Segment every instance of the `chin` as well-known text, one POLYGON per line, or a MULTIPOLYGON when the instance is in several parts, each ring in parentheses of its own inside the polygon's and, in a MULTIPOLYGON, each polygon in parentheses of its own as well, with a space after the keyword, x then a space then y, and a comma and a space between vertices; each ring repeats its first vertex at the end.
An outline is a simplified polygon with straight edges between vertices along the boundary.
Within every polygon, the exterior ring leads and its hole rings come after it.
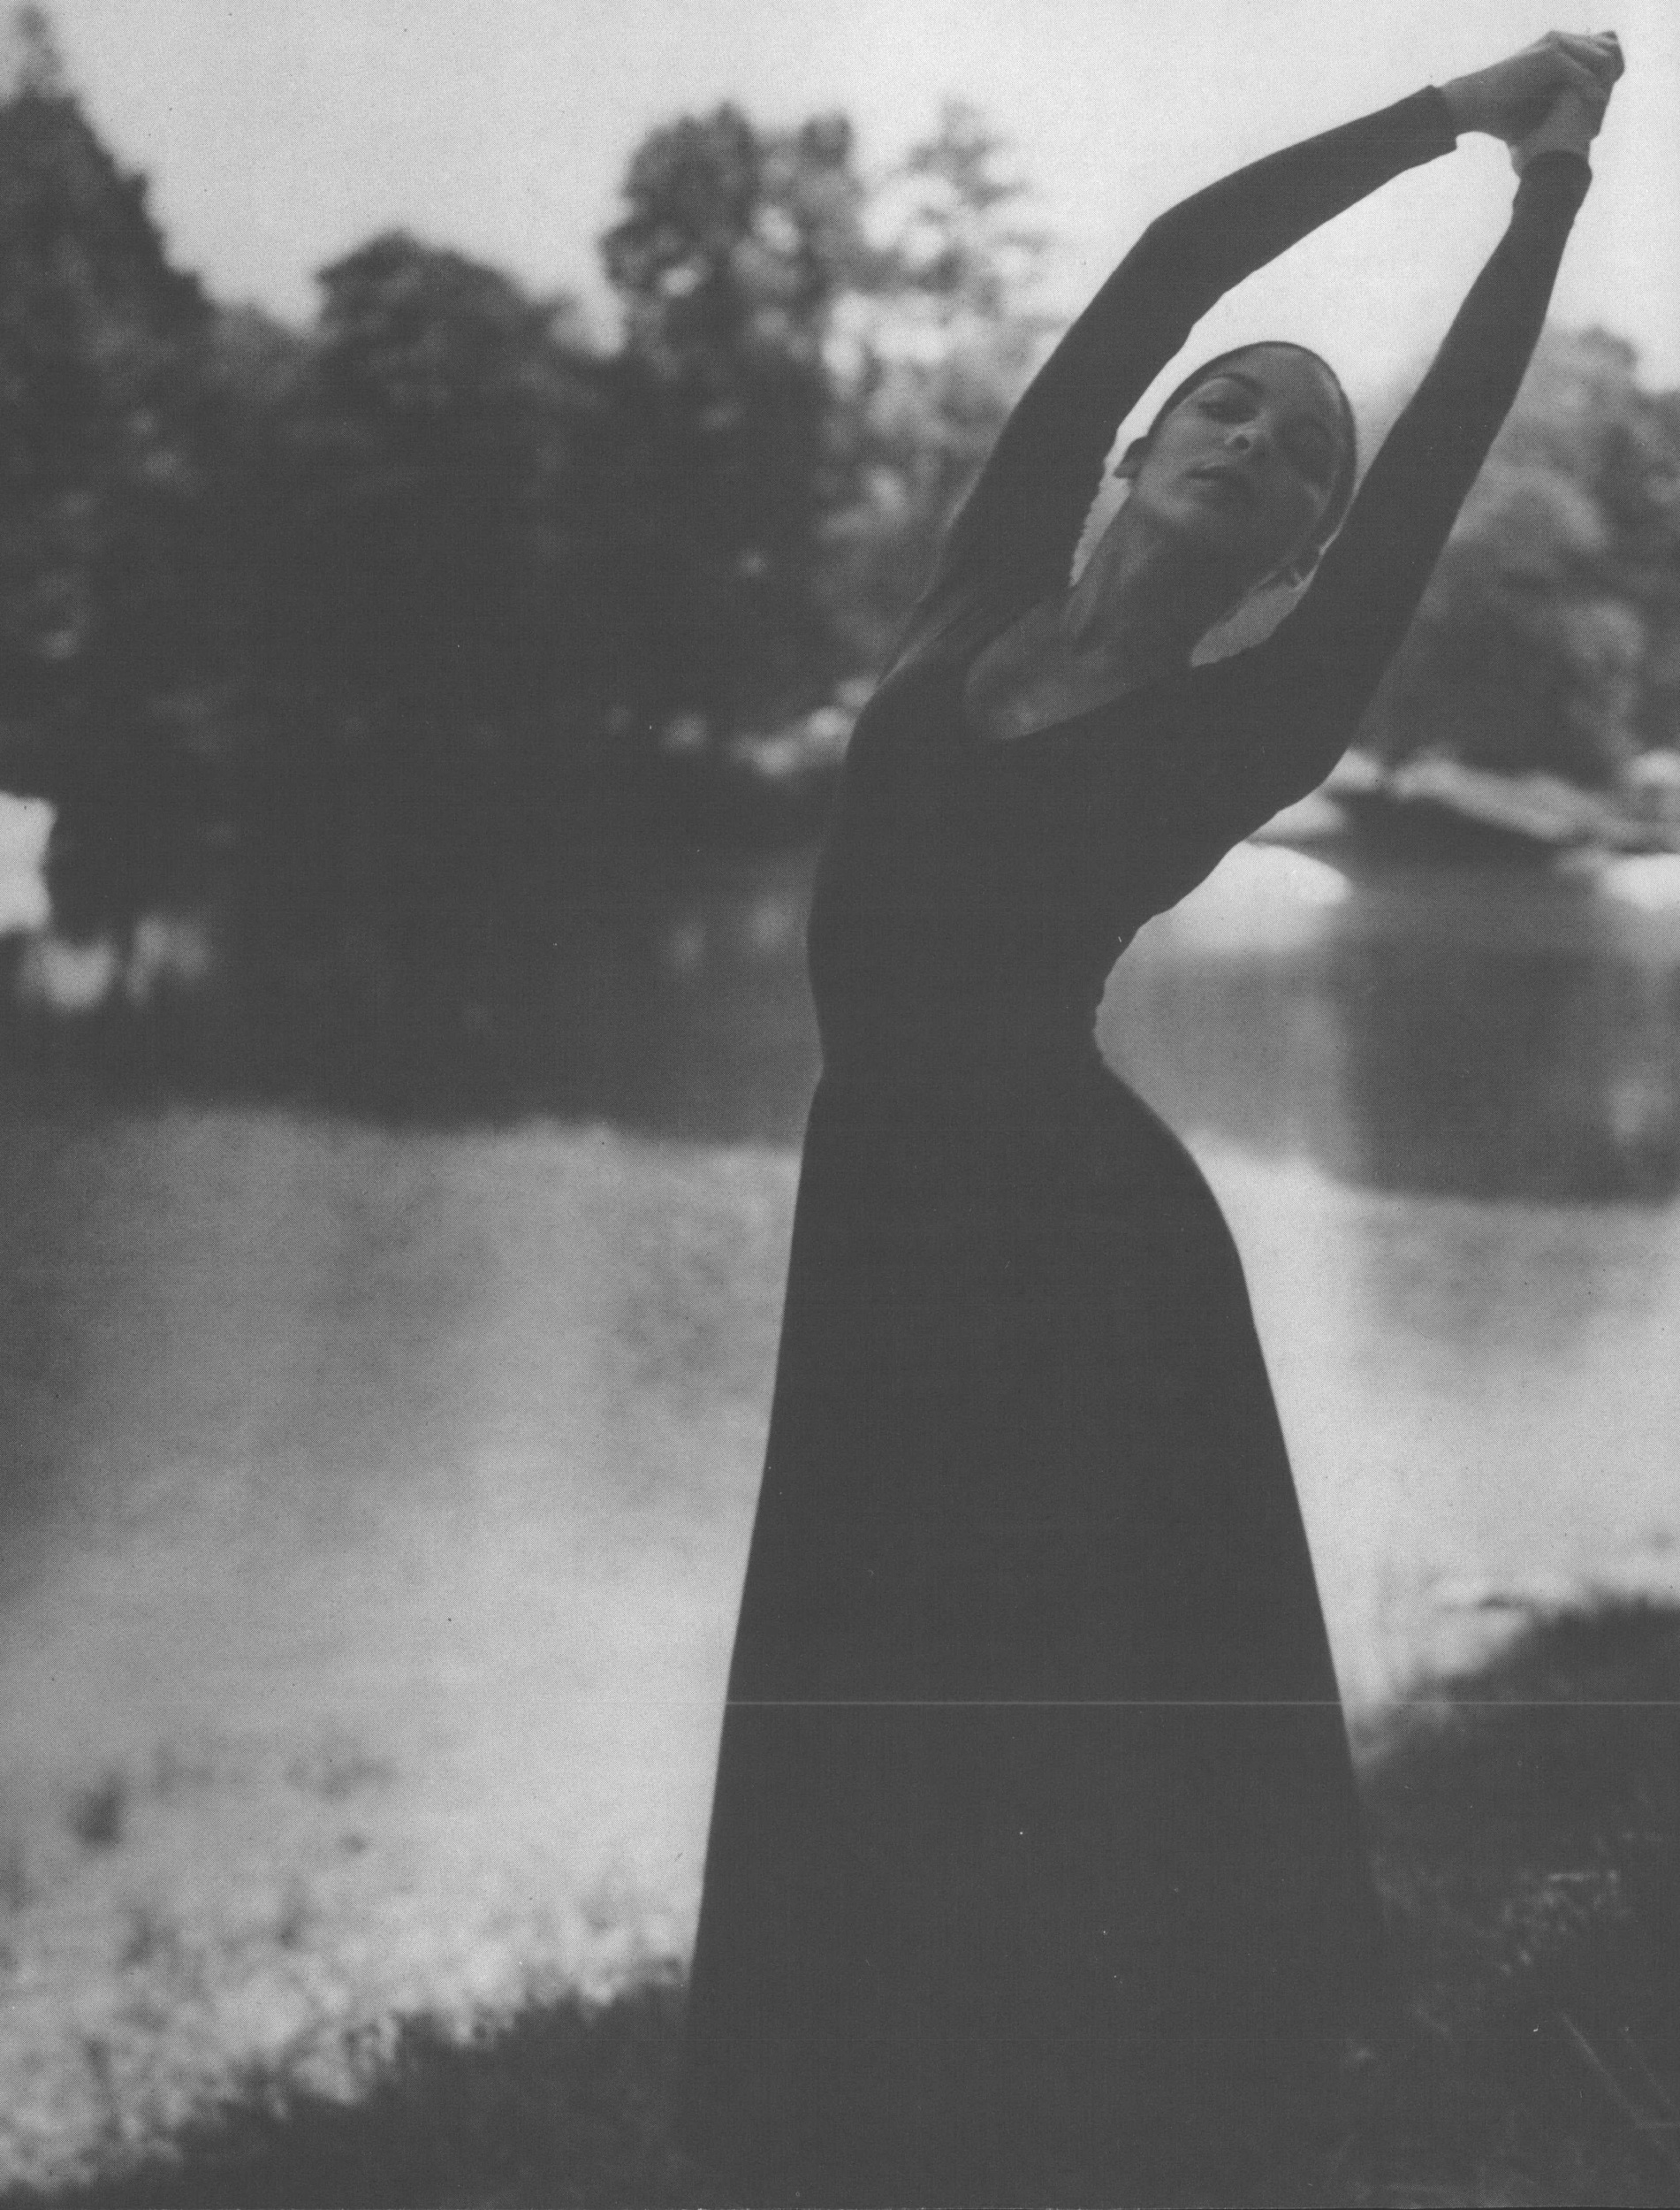
POLYGON ((1183 497, 1161 499, 1152 517, 1163 533, 1173 540, 1179 556, 1188 566, 1198 566, 1218 575, 1227 586, 1240 597, 1270 573, 1272 565, 1260 560, 1252 544, 1248 517, 1245 513, 1217 511, 1192 492, 1183 497))

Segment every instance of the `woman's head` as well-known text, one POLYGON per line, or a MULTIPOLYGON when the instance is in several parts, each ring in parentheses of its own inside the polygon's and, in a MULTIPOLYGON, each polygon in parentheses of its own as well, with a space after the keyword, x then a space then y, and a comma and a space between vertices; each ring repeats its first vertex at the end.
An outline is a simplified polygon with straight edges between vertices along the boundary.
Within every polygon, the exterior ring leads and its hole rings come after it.
POLYGON ((1354 490, 1357 438, 1351 409, 1336 375, 1315 352, 1290 343, 1268 341, 1244 346, 1201 364, 1167 397, 1144 435, 1131 445, 1116 472, 1131 482, 1131 507, 1165 530, 1187 533, 1217 557, 1242 593, 1273 579, 1304 581, 1344 517, 1354 490))

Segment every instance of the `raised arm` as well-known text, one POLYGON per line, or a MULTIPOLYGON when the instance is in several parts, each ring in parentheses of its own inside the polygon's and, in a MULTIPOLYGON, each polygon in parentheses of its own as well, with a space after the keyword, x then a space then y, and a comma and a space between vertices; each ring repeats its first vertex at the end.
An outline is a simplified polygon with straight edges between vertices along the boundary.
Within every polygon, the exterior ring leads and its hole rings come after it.
POLYGON ((949 529, 917 626, 970 595, 1019 610, 1066 583, 1074 552, 1119 423, 1209 308, 1236 283, 1395 176, 1451 149, 1456 137, 1454 117, 1442 93, 1429 88, 1385 109, 1260 160, 1189 198, 1153 222, 1063 338, 1014 410, 971 492, 949 529))
POLYGON ((1443 92, 1458 126, 1505 139, 1521 179, 1507 230, 1472 287, 1419 389, 1387 437, 1308 595, 1266 643, 1232 664, 1250 686, 1263 737, 1228 764, 1233 793, 1249 827, 1321 781, 1348 743, 1407 629, 1459 511, 1518 390, 1541 329, 1567 237, 1592 178, 1586 156, 1623 62, 1614 33, 1590 37, 1553 34, 1506 61, 1449 84, 1443 92))
POLYGON ((1242 780, 1252 781, 1247 808, 1257 822, 1320 782, 1345 748, 1410 621, 1456 518, 1517 392, 1540 332, 1564 245, 1591 178, 1582 152, 1539 151, 1524 170, 1508 228, 1473 286, 1431 368, 1372 461, 1349 516, 1305 598, 1267 642, 1240 659, 1259 700, 1271 691, 1295 709, 1265 716, 1267 738, 1245 762, 1242 780))

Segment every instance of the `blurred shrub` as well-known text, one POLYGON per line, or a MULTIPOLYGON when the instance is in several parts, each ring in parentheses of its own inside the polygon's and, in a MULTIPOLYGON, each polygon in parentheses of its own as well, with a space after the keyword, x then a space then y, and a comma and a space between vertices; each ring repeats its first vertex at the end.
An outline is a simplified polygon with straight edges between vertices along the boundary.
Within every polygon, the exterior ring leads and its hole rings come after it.
POLYGON ((1424 751, 1443 751, 1473 766, 1503 771, 1547 770, 1592 786, 1619 781, 1645 747, 1674 744, 1680 735, 1680 394, 1654 395, 1638 385, 1633 348, 1606 333, 1547 332, 1505 428, 1464 508, 1407 640, 1367 720, 1362 741, 1391 762, 1424 751))

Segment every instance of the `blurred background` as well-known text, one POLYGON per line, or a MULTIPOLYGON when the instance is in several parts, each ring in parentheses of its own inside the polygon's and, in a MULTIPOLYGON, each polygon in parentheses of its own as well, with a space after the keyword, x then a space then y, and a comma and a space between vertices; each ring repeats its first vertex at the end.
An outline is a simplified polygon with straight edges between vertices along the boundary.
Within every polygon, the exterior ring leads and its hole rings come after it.
MULTIPOLYGON (((952 507, 1053 336, 1150 216, 1234 164, 1524 43, 1551 21, 1531 0, 1345 9, 1327 0, 67 0, 13 10, 0 56, 0 2182, 58 2178, 148 2135, 254 2060, 331 2085, 397 2016, 468 2016, 680 1960, 691 1932, 723 1680, 758 1474, 803 1110, 817 1063, 802 952, 811 857, 850 727, 952 507)), ((1109 987, 1103 1048, 1197 1149, 1234 1219, 1275 1369, 1348 1698, 1370 1714, 1545 1606, 1680 1583, 1680 22, 1661 0, 1626 0, 1616 21, 1630 57, 1539 357, 1389 680, 1339 774, 1142 936, 1109 987)), ((1342 368, 1371 448, 1502 226, 1512 183, 1502 149, 1480 142, 1395 185, 1220 306, 1196 349, 1289 334, 1342 368)))

